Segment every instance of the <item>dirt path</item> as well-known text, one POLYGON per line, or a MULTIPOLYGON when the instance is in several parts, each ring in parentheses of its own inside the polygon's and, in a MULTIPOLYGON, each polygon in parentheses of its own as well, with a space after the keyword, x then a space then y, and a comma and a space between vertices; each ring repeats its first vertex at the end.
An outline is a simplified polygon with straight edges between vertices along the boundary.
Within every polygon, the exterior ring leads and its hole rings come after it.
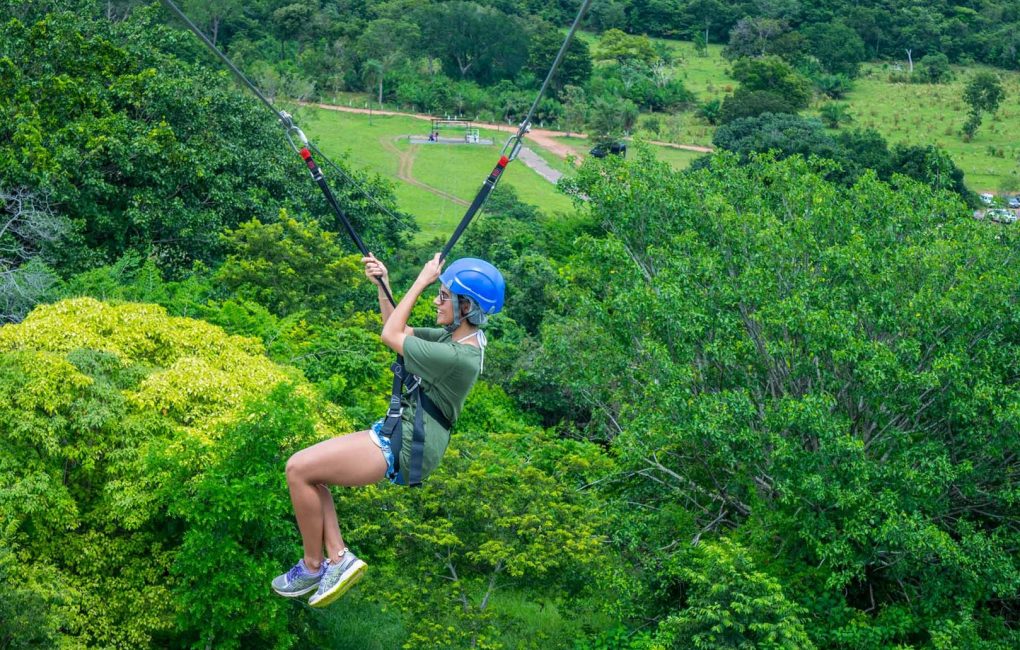
POLYGON ((393 143, 404 136, 398 136, 389 140, 387 137, 380 138, 380 144, 387 151, 397 156, 398 160, 398 168, 397 175, 399 179, 409 184, 422 189, 461 206, 468 206, 469 202, 418 180, 413 176, 413 167, 416 149, 414 148, 408 151, 402 151, 393 143))
MULTIPOLYGON (((533 128, 528 132, 527 139, 556 155, 564 159, 569 156, 574 156, 580 160, 587 154, 587 135, 537 128, 533 128), (555 139, 564 137, 572 137, 585 140, 574 147, 555 139)), ((433 116, 421 114, 340 106, 321 103, 306 103, 309 105, 328 110, 352 113, 403 116, 432 122, 433 116)), ((673 148, 706 153, 712 152, 713 148, 696 145, 679 144, 657 141, 648 141, 652 144, 673 148)), ((517 128, 499 123, 473 122, 477 127, 498 131, 515 132, 517 128)))

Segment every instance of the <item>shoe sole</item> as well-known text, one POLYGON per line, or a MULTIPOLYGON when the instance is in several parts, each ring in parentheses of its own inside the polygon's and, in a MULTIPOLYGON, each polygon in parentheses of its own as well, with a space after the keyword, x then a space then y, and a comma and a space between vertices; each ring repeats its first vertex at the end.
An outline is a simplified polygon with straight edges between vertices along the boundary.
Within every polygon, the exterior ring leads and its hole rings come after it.
POLYGON ((273 588, 274 592, 281 596, 289 598, 294 598, 302 596, 314 591, 318 589, 318 583, 300 591, 285 592, 277 590, 274 586, 273 588))
POLYGON ((319 608, 325 607, 334 602, 342 596, 362 578, 367 568, 367 564, 360 560, 357 560, 352 567, 347 570, 341 577, 333 588, 326 592, 318 599, 310 599, 308 604, 312 607, 319 608))

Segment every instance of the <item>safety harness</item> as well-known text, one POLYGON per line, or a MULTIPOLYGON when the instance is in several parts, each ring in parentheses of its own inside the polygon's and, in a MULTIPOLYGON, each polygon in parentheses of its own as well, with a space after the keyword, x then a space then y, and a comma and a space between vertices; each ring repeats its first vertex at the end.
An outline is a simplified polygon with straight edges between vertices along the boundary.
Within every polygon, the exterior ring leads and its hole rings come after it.
MULTIPOLYGON (((394 469, 398 475, 398 482, 414 487, 421 486, 425 444, 424 414, 426 413, 447 430, 451 431, 452 423, 428 397, 421 384, 420 378, 407 372, 402 355, 398 354, 390 369, 394 374, 389 406, 380 434, 389 438, 394 458, 394 469), (402 414, 404 398, 415 409, 409 468, 399 467, 403 441, 402 414)), ((290 145, 301 157, 339 222, 363 256, 369 256, 369 251, 336 200, 312 154, 312 150, 328 162, 328 158, 312 145, 288 113, 278 110, 259 90, 171 0, 161 0, 229 69, 248 88, 278 117, 290 145), (300 148, 294 141, 295 136, 300 143, 300 148)), ((509 163, 517 158, 535 112, 564 56, 575 33, 592 0, 584 0, 525 118, 521 123, 517 132, 509 138, 501 151, 499 160, 486 179, 441 252, 440 261, 445 260, 455 244, 486 201, 509 163)), ((374 199, 369 192, 332 162, 331 166, 354 184, 383 211, 394 216, 374 199)), ((391 305, 396 306, 396 302, 385 283, 379 278, 378 283, 391 305)))

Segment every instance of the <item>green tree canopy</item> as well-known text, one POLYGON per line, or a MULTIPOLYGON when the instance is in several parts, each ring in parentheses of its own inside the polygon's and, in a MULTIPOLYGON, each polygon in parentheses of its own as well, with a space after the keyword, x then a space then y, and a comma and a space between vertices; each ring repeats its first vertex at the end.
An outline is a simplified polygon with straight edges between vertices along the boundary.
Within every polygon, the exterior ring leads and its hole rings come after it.
MULTIPOLYGON (((6 116, 0 128, 0 186, 47 194, 57 210, 71 220, 76 231, 60 248, 54 263, 63 271, 72 271, 115 260, 130 248, 153 254, 163 267, 180 270, 189 267, 192 260, 215 261, 223 256, 218 232, 257 216, 276 215, 281 207, 324 215, 331 214, 317 188, 302 177, 302 164, 286 145, 271 115, 234 85, 226 74, 184 62, 169 52, 193 52, 194 37, 162 27, 154 10, 134 10, 126 21, 113 23, 97 15, 97 6, 82 2, 74 12, 62 7, 47 15, 45 5, 28 5, 23 19, 0 23, 0 114, 6 116)), ((365 208, 359 191, 350 186, 336 189, 337 198, 368 241, 383 249, 398 243, 406 226, 395 220, 374 218, 375 208, 365 208)), ((393 202, 386 187, 377 182, 364 182, 385 202, 393 202)))
POLYGON ((805 35, 810 44, 811 52, 828 72, 834 74, 844 74, 851 78, 855 77, 858 73, 860 64, 866 60, 867 56, 864 42, 856 32, 842 22, 814 24, 805 31, 805 35))
POLYGON ((679 174, 647 153, 634 160, 609 160, 584 165, 573 187, 606 232, 578 240, 576 255, 564 269, 559 314, 547 319, 534 376, 519 375, 523 395, 530 380, 562 386, 564 427, 610 443, 631 472, 626 497, 648 507, 626 506, 635 516, 617 530, 646 542, 646 570, 663 615, 671 611, 692 630, 704 620, 685 608, 692 602, 706 616, 721 617, 720 602, 702 599, 727 589, 704 591, 697 578, 658 568, 690 565, 688 545, 721 536, 753 541, 764 577, 745 592, 778 599, 741 626, 765 631, 779 611, 794 612, 777 597, 807 606, 803 628, 817 646, 862 645, 1011 645, 1020 640, 1010 626, 1020 587, 1020 564, 1014 554, 1017 480, 1008 465, 1018 450, 1018 395, 1014 359, 1020 347, 1017 282, 1009 270, 1020 233, 976 220, 958 196, 898 176, 890 186, 867 173, 850 188, 830 182, 796 156, 779 162, 759 157, 740 167, 732 156, 717 156, 710 168, 679 174))
POLYGON ((455 1, 442 3, 421 9, 418 14, 424 42, 429 53, 440 59, 447 74, 458 79, 472 79, 484 84, 494 83, 500 79, 515 76, 525 64, 528 56, 527 33, 521 20, 505 14, 497 9, 470 2, 455 1))
POLYGON ((798 110, 807 107, 811 99, 812 93, 811 82, 786 62, 774 55, 755 59, 745 58, 738 59, 733 65, 732 76, 741 83, 742 87, 750 91, 768 91, 782 97, 798 110))

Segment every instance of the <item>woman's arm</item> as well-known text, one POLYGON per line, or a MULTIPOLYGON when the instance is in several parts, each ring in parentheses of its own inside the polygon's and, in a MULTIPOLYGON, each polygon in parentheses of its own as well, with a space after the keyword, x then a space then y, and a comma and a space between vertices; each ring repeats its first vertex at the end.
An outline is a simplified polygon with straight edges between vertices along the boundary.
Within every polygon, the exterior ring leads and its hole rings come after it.
MULTIPOLYGON (((380 261, 371 253, 367 257, 363 257, 361 261, 365 266, 365 275, 376 284, 381 315, 384 325, 387 321, 395 308, 390 302, 386 292, 388 290, 392 296, 392 291, 389 286, 388 277, 388 270, 384 264, 380 261)), ((408 335, 413 335, 413 328, 406 327, 404 332, 408 335)))
POLYGON ((442 263, 439 252, 434 258, 426 263, 411 287, 385 321, 381 336, 383 343, 398 354, 403 354, 404 341, 408 335, 413 334, 413 328, 407 327, 407 322, 414 305, 423 292, 439 278, 442 268, 442 263))

